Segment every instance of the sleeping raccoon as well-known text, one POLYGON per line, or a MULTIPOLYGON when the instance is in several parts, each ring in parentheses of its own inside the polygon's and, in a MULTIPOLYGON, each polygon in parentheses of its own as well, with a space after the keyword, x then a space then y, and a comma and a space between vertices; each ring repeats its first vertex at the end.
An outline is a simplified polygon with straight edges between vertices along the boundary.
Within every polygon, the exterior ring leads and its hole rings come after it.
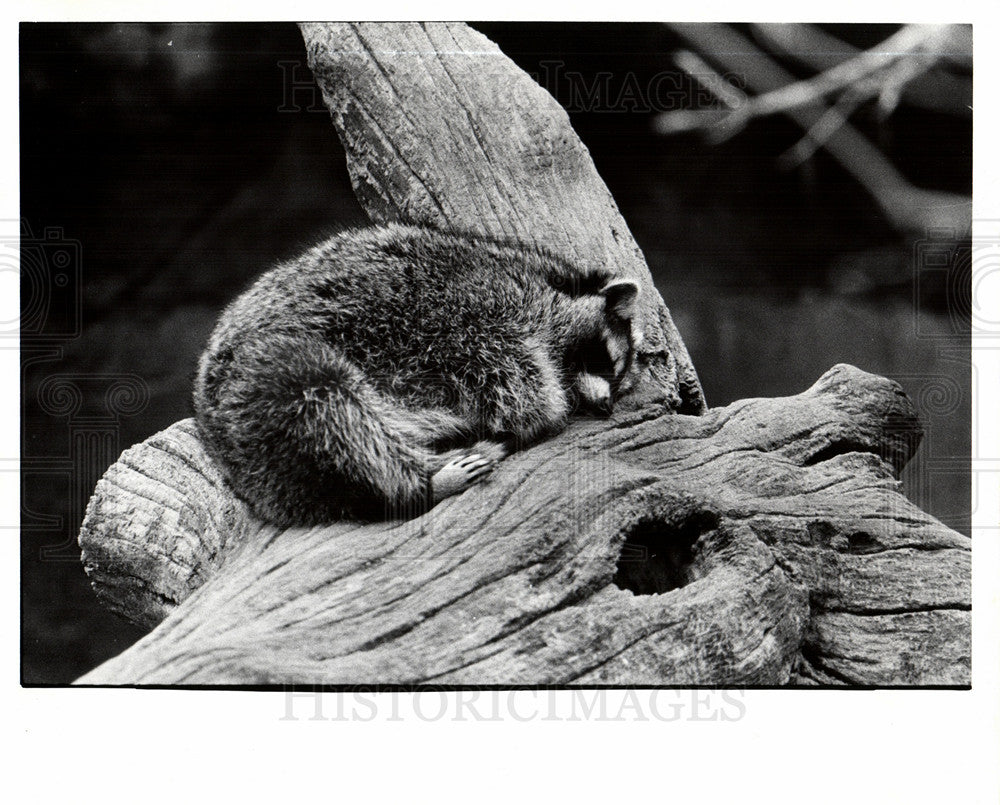
POLYGON ((342 233, 268 272, 224 311, 201 359, 194 391, 196 416, 207 447, 223 467, 235 489, 263 519, 282 525, 317 524, 343 518, 375 519, 413 515, 483 479, 507 452, 561 430, 576 407, 607 413, 628 382, 635 347, 641 337, 637 319, 638 284, 603 272, 586 273, 543 251, 482 238, 402 225, 387 225, 342 233))

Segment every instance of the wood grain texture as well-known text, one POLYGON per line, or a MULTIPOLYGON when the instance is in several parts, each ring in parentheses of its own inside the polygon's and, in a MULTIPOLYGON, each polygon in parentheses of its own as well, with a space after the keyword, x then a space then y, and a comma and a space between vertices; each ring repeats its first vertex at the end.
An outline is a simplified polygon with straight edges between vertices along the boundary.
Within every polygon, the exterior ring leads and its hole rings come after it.
MULTIPOLYGON (((920 442, 915 410, 897 384, 848 366, 836 366, 802 394, 705 410, 693 370, 660 298, 649 291, 647 373, 642 389, 609 420, 576 420, 565 433, 505 460, 489 482, 443 502, 418 520, 279 530, 257 521, 223 481, 187 419, 126 452, 96 488, 80 536, 85 565, 103 602, 116 611, 155 629, 136 645, 79 680, 91 684, 756 684, 963 685, 969 682, 970 543, 904 499, 896 477, 920 442)), ((460 25, 340 25, 303 25, 309 56, 345 146, 358 196, 376 220, 403 219, 546 243, 574 259, 608 261, 652 289, 649 274, 617 210, 560 108, 481 36, 460 25)))

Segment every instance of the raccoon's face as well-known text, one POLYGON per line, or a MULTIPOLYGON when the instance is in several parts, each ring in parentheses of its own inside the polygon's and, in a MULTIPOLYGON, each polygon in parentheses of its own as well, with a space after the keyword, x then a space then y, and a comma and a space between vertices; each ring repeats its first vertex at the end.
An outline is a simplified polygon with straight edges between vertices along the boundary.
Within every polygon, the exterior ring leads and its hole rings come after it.
POLYGON ((592 327, 586 328, 581 339, 573 345, 568 355, 567 362, 578 407, 606 415, 611 413, 615 399, 630 389, 634 381, 632 370, 636 350, 642 338, 638 307, 639 287, 633 280, 617 279, 609 282, 598 292, 598 311, 592 327))

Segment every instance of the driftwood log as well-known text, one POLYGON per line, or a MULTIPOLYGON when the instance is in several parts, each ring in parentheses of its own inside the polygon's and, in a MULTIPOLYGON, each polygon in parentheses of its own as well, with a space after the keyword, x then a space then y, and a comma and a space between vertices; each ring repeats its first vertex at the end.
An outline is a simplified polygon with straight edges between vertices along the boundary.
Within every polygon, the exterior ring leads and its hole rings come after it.
POLYGON ((706 411, 695 371, 622 218, 559 105, 483 37, 463 25, 303 25, 309 60, 344 145, 357 195, 375 220, 409 220, 542 243, 578 262, 600 261, 642 281, 646 290, 647 343, 641 356, 641 389, 609 420, 577 419, 564 434, 507 459, 488 482, 446 501, 417 520, 280 530, 259 521, 229 488, 187 419, 125 452, 98 483, 80 534, 84 562, 99 597, 113 610, 154 630, 133 647, 78 680, 86 684, 745 684, 968 685, 970 677, 970 543, 904 499, 896 477, 919 443, 921 430, 912 406, 897 384, 848 366, 835 366, 804 393, 784 399, 748 400, 706 411))

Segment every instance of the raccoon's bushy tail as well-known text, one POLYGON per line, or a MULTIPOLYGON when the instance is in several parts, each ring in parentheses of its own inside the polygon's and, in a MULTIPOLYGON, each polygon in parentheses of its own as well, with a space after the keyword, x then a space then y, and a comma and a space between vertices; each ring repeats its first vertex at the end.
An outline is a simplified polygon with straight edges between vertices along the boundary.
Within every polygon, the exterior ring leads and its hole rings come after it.
POLYGON ((416 516, 430 504, 430 477, 441 464, 430 445, 465 434, 469 428, 459 417, 445 410, 411 410, 377 391, 358 367, 323 342, 307 336, 268 336, 242 342, 236 349, 208 355, 202 361, 195 396, 196 413, 210 447, 227 468, 234 486, 262 518, 281 525, 315 524, 345 517, 376 519, 416 516))

